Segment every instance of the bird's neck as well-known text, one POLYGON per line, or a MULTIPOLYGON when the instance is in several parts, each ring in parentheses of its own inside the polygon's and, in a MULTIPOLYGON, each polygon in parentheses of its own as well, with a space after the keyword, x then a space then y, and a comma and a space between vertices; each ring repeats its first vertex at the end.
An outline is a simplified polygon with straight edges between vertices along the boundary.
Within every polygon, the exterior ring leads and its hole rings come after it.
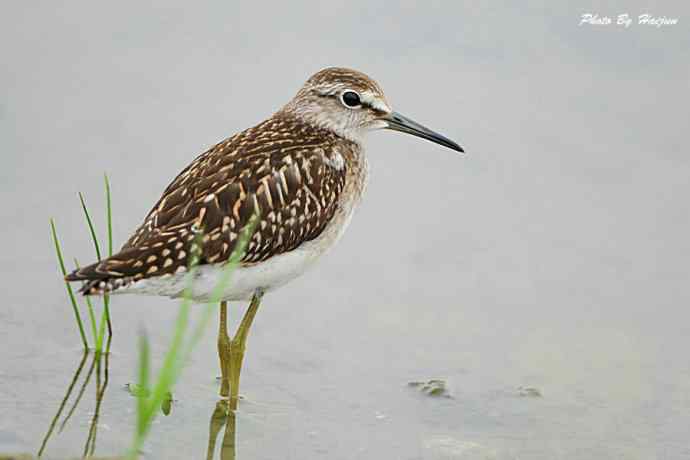
POLYGON ((339 120, 324 112, 321 107, 316 104, 303 103, 297 104, 289 103, 273 116, 280 116, 291 117, 306 125, 311 127, 316 130, 321 130, 346 140, 353 142, 362 147, 363 143, 363 131, 352 128, 346 124, 346 120, 339 120))

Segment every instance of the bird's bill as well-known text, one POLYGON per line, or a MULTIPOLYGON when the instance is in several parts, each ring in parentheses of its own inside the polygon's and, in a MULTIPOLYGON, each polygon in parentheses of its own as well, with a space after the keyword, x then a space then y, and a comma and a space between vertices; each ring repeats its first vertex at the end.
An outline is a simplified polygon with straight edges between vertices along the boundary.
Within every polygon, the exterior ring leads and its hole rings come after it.
POLYGON ((387 129, 389 129, 406 133, 422 138, 463 153, 465 151, 455 142, 427 128, 404 116, 396 112, 392 112, 381 118, 387 123, 387 129))

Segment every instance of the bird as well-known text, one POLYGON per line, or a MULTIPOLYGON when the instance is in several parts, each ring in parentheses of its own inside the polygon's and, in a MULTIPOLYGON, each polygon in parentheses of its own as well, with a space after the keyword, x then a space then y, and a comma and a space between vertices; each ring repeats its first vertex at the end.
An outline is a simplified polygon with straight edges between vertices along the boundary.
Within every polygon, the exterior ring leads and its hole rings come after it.
POLYGON ((335 245, 344 233, 366 189, 369 169, 363 143, 367 132, 383 129, 393 130, 419 137, 461 153, 463 149, 455 142, 392 110, 380 85, 361 71, 331 66, 312 75, 290 101, 271 116, 257 125, 225 139, 199 155, 171 182, 141 224, 118 252, 107 258, 75 270, 65 277, 68 282, 83 282, 80 292, 85 295, 122 294, 129 293, 177 298, 186 295, 199 302, 208 302, 234 250, 240 243, 242 232, 254 223, 229 285, 220 294, 220 322, 218 340, 221 374, 220 394, 237 404, 240 372, 248 333, 264 294, 280 287, 302 274, 335 245), (228 301, 250 301, 249 305, 232 341, 227 332, 227 305, 228 301), (186 292, 186 273, 195 254, 194 281, 186 292))

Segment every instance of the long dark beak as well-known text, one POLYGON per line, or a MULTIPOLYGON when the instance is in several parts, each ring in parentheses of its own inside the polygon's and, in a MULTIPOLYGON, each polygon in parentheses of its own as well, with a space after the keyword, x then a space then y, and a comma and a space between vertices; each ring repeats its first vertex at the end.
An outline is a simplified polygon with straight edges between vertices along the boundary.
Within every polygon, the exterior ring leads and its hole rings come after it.
POLYGON ((457 143, 427 128, 404 116, 396 112, 392 112, 381 118, 388 123, 387 128, 393 130, 414 135, 415 136, 426 139, 459 152, 465 152, 457 143))

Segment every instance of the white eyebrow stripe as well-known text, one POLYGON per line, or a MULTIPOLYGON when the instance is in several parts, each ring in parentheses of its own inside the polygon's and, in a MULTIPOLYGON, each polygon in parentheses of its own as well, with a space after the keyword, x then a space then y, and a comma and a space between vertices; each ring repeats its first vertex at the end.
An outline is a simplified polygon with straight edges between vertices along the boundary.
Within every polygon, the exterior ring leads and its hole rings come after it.
POLYGON ((386 113, 392 112, 392 109, 379 97, 368 91, 360 93, 360 98, 364 104, 368 105, 376 110, 382 111, 386 113))

